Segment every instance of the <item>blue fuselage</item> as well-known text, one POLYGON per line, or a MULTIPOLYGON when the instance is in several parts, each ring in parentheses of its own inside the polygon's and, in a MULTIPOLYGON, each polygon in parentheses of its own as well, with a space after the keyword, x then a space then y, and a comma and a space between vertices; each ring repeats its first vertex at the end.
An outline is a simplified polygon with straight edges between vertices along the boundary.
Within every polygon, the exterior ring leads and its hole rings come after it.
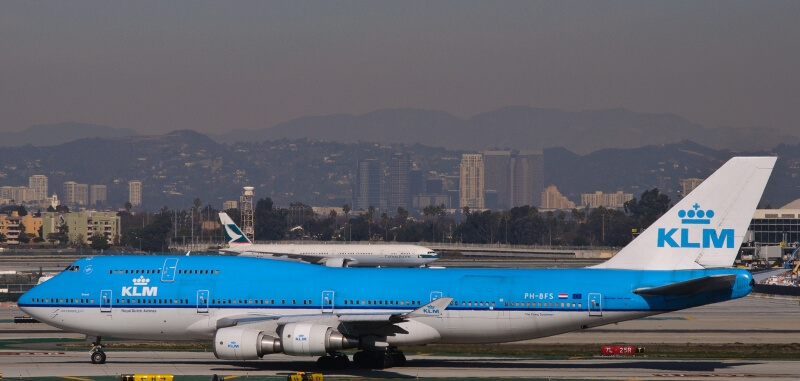
POLYGON ((211 326, 222 317, 249 314, 254 316, 335 315, 410 312, 440 296, 454 298, 438 318, 425 318, 425 323, 440 331, 442 342, 504 342, 540 337, 746 296, 750 291, 752 278, 748 271, 733 269, 660 271, 650 270, 572 269, 336 268, 255 258, 223 256, 110 256, 80 259, 58 275, 27 292, 19 300, 19 306, 27 313, 48 324, 89 335, 141 338, 190 339, 209 336, 214 330, 196 329, 204 324, 211 326), (734 274, 736 279, 731 289, 685 295, 641 296, 632 290, 661 286, 721 274, 734 274))

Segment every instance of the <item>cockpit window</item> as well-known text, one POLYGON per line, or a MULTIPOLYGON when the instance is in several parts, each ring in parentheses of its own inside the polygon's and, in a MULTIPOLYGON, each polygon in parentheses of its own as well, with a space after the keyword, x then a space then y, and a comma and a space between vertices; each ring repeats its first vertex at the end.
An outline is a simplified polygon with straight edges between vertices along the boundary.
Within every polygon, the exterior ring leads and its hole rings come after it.
POLYGON ((70 265, 63 271, 66 271, 79 272, 80 268, 80 266, 76 265, 70 265))

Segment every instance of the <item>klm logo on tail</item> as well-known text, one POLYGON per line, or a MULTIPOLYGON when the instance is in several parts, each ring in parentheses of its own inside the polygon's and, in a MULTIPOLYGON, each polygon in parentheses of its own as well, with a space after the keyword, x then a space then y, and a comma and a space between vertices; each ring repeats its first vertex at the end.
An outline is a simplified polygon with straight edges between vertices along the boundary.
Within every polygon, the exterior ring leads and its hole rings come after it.
MULTIPOLYGON (((707 228, 702 229, 701 233, 701 237, 699 241, 692 241, 691 233, 699 228, 682 227, 669 229, 663 228, 658 229, 657 247, 661 248, 665 247, 678 248, 734 248, 734 229, 722 229, 718 230, 707 228)), ((695 203, 692 210, 678 210, 678 216, 681 220, 681 225, 710 225, 712 218, 716 215, 713 210, 701 210, 699 204, 695 203)))

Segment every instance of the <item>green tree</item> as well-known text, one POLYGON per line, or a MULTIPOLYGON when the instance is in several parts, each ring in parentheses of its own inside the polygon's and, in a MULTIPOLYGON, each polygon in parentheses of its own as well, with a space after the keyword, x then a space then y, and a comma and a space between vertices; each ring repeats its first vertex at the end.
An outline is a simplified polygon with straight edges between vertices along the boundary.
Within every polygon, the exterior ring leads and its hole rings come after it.
POLYGON ((501 217, 500 213, 487 210, 482 212, 474 212, 469 214, 466 219, 456 229, 454 233, 456 237, 460 239, 462 243, 474 243, 485 244, 497 242, 501 217))
POLYGON ((406 221, 407 221, 409 216, 409 212, 405 209, 401 207, 397 207, 397 216, 399 220, 399 222, 401 226, 405 225, 406 221))
POLYGON ((386 212, 382 212, 380 217, 382 226, 384 227, 384 241, 388 241, 388 222, 389 220, 388 215, 386 212))
POLYGON ((20 232, 18 236, 18 242, 26 244, 30 243, 31 239, 31 235, 30 234, 26 232, 26 227, 23 223, 19 223, 19 228, 20 232))
POLYGON ((7 238, 5 234, 0 232, 0 243, 3 243, 7 241, 7 238))
POLYGON ((110 247, 109 241, 107 236, 103 234, 94 234, 90 239, 90 246, 93 250, 97 251, 106 250, 110 247))
POLYGON ((142 251, 149 252, 162 252, 166 250, 168 246, 168 238, 172 229, 172 216, 167 213, 160 213, 154 215, 148 219, 149 223, 143 226, 137 223, 135 227, 131 227, 124 232, 120 240, 121 244, 136 248, 141 248, 142 251))
POLYGON ((258 200, 254 211, 254 235, 256 239, 265 240, 281 240, 286 234, 288 224, 287 220, 288 212, 286 209, 273 210, 273 201, 269 198, 258 200))
POLYGON ((376 209, 373 205, 369 205, 368 209, 365 216, 366 217, 367 227, 367 240, 372 240, 371 231, 371 226, 373 222, 374 216, 376 209))
POLYGON ((631 230, 633 226, 633 219, 628 216, 623 212, 618 210, 599 207, 590 211, 587 217, 587 227, 591 242, 595 244, 606 246, 623 246, 631 241, 631 230))
POLYGON ((644 230, 669 210, 671 206, 671 201, 669 196, 660 193, 657 187, 643 192, 639 200, 635 199, 628 201, 623 205, 626 213, 630 214, 636 227, 644 230))

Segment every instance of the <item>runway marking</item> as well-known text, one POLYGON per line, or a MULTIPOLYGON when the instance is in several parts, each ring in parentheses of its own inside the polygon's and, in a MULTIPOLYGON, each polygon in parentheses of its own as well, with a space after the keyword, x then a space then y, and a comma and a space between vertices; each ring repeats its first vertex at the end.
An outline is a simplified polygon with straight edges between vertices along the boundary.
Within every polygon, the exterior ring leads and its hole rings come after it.
POLYGON ((689 317, 645 317, 643 318, 636 319, 634 320, 649 321, 654 321, 673 320, 693 320, 693 318, 689 317))
POLYGON ((709 373, 698 373, 700 374, 692 373, 667 373, 663 374, 654 374, 654 376, 659 377, 667 377, 671 378, 680 377, 715 377, 713 378, 722 377, 726 378, 741 377, 754 377, 754 375, 746 374, 727 374, 719 373, 721 374, 709 373))
POLYGON ((69 379, 73 380, 84 381, 92 381, 92 379, 86 378, 77 377, 71 376, 62 376, 61 378, 69 379))

